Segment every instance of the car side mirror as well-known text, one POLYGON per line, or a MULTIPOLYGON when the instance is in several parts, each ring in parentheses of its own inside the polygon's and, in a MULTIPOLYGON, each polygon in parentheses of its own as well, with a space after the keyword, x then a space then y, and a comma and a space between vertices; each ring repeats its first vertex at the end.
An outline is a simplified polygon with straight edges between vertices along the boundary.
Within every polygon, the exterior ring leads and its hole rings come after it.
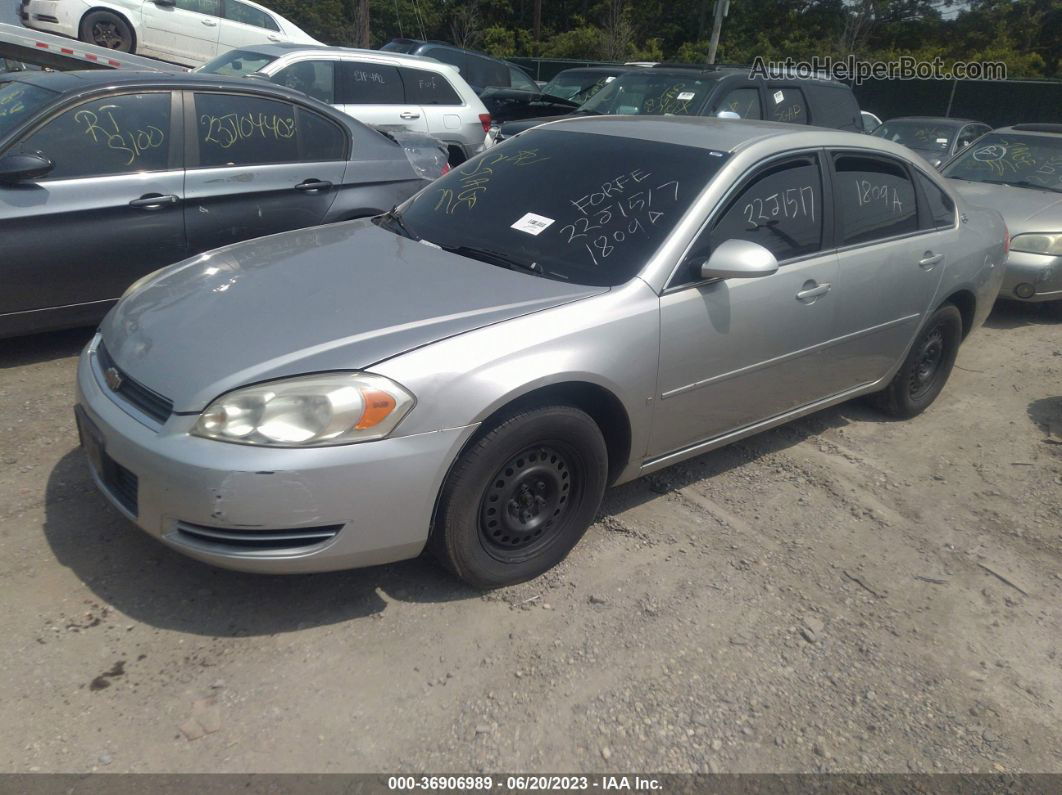
POLYGON ((770 275, 778 271, 778 263, 773 253, 759 244, 739 239, 730 239, 717 246, 707 260, 694 264, 699 267, 700 279, 754 278, 770 275))
POLYGON ((40 154, 28 153, 13 153, 0 158, 0 183, 9 184, 14 184, 22 181, 36 179, 49 173, 54 167, 54 162, 40 154))
POLYGON ((716 115, 717 118, 726 119, 740 119, 741 115, 733 111, 727 110, 720 110, 716 115))

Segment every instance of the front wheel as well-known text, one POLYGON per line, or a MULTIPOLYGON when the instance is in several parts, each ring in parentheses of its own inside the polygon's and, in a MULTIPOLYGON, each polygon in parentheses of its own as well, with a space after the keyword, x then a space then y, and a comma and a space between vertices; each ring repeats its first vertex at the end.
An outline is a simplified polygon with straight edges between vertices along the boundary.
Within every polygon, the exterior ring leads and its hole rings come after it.
POLYGON ((124 52, 134 52, 134 37, 130 26, 122 17, 112 12, 100 10, 90 13, 82 20, 79 37, 82 41, 99 46, 124 52))
POLYGON ((575 407, 555 405, 511 413, 470 445, 457 461, 445 485, 431 544, 436 555, 445 566, 471 586, 487 589, 513 584, 535 578, 560 562, 582 537, 598 510, 607 480, 607 449, 600 430, 592 418, 575 407))
POLYGON ((874 396, 876 405, 886 413, 898 418, 906 419, 916 416, 929 407, 943 389, 953 367, 962 338, 963 326, 960 311, 953 304, 944 304, 930 317, 913 344, 903 364, 886 389, 874 396))

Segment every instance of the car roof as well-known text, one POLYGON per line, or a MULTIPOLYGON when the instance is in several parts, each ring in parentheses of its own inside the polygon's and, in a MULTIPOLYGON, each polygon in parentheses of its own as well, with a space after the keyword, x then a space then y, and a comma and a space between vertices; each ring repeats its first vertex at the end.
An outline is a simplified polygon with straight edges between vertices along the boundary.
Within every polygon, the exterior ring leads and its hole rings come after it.
POLYGON ((390 51, 345 47, 296 43, 270 43, 241 46, 235 48, 231 51, 248 52, 271 56, 278 58, 300 52, 313 53, 328 53, 346 55, 356 55, 372 57, 399 65, 416 66, 445 64, 433 58, 390 51))
POLYGON ((599 66, 577 67, 562 70, 552 77, 554 78, 561 75, 577 73, 592 74, 616 75, 632 71, 643 71, 645 67, 618 65, 616 66, 599 66))
POLYGON ((1056 136, 1062 134, 1062 124, 1042 123, 1024 123, 996 129, 992 132, 1001 133, 1010 133, 1014 132, 1026 134, 1031 134, 1045 136, 1056 136))
POLYGON ((603 115, 564 119, 545 124, 533 129, 605 134, 699 148, 710 151, 736 153, 752 146, 773 140, 790 148, 831 147, 873 149, 907 158, 911 156, 911 150, 902 145, 863 133, 770 121, 687 116, 637 116, 603 115))

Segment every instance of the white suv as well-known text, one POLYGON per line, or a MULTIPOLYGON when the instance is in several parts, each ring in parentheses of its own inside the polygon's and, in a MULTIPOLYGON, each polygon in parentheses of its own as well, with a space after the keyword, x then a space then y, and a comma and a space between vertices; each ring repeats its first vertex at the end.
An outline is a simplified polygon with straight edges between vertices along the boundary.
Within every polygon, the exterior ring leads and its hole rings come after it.
POLYGON ((267 44, 234 50, 219 56, 196 71, 227 76, 257 76, 293 88, 331 105, 364 123, 376 126, 401 127, 431 135, 447 144, 452 165, 462 162, 490 145, 491 116, 482 102, 455 67, 429 58, 373 50, 288 44, 267 44))
POLYGON ((157 58, 189 66, 198 66, 230 49, 268 42, 316 43, 315 39, 281 16, 249 0, 21 0, 21 19, 27 27, 67 36, 100 46, 157 58))

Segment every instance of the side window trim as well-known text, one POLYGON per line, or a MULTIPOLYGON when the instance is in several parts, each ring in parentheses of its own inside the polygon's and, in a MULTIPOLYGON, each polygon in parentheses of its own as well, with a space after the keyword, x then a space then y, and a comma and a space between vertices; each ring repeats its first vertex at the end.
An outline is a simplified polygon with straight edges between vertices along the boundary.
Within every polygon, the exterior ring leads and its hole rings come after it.
POLYGON ((916 193, 916 200, 919 204, 919 223, 921 228, 924 216, 927 225, 923 231, 930 232, 956 228, 958 224, 958 204, 951 195, 934 181, 927 173, 916 166, 912 166, 910 170, 913 174, 916 193), (923 181, 928 182, 944 192, 953 205, 951 212, 951 223, 947 225, 936 225, 928 198, 925 193, 923 181))
POLYGON ((828 149, 827 157, 829 162, 828 167, 832 181, 836 176, 834 165, 837 156, 847 154, 880 159, 902 168, 911 184, 915 195, 916 207, 916 216, 919 228, 909 232, 846 245, 840 245, 839 233, 835 236, 836 252, 845 252, 864 247, 874 246, 883 243, 927 234, 940 230, 936 227, 922 228, 922 217, 926 203, 911 169, 906 162, 895 158, 888 154, 872 149, 850 148, 828 149))
POLYGON ((716 279, 702 280, 675 285, 675 281, 683 264, 698 241, 719 219, 720 215, 741 192, 754 180, 761 176, 764 170, 787 160, 810 156, 817 158, 824 197, 830 196, 832 200, 822 202, 822 246, 818 251, 779 261, 781 267, 813 258, 835 253, 834 216, 832 193, 827 193, 828 188, 832 188, 832 180, 825 162, 826 156, 825 149, 821 147, 809 147, 772 155, 754 164, 740 179, 734 182, 713 208, 678 258, 665 284, 662 295, 700 286, 717 281, 716 279))

